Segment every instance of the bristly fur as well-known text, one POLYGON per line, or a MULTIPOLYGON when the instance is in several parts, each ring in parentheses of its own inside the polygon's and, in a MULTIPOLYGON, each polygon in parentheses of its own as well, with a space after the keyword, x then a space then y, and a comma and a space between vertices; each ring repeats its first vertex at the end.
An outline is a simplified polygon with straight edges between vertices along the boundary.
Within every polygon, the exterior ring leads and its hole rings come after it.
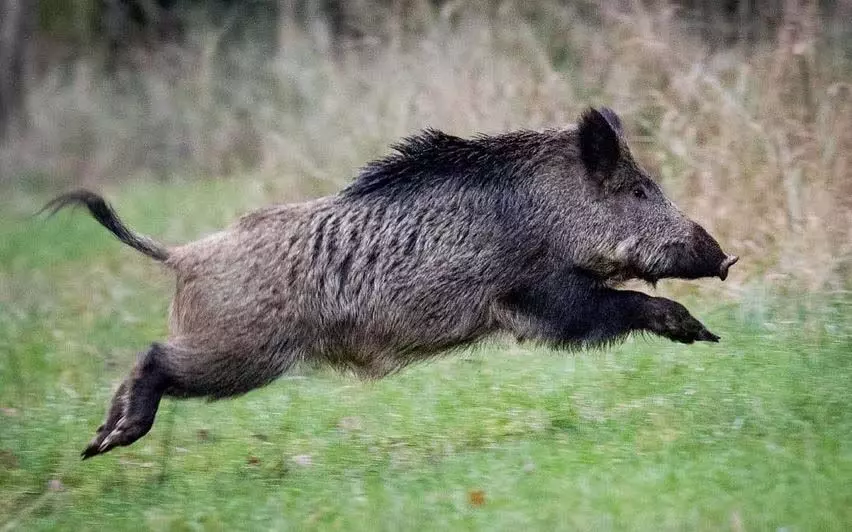
POLYGON ((510 185, 513 179, 520 177, 518 171, 530 163, 529 155, 538 151, 547 145, 551 138, 538 132, 523 130, 496 136, 480 135, 469 138, 462 138, 448 134, 436 129, 427 128, 417 134, 407 137, 392 146, 393 153, 383 158, 368 163, 353 182, 340 193, 343 197, 357 198, 375 194, 392 195, 411 193, 429 186, 450 185, 454 187, 498 187, 510 185))

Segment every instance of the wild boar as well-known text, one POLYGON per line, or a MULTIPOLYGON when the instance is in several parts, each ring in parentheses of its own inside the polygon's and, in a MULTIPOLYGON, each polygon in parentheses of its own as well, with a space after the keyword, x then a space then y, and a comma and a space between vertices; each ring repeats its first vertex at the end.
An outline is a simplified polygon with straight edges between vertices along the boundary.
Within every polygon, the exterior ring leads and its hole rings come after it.
POLYGON ((350 370, 365 378, 380 378, 405 366, 501 332, 562 348, 581 347, 617 341, 634 331, 650 332, 682 343, 719 340, 676 301, 616 288, 623 280, 640 279, 653 283, 664 278, 725 277, 737 257, 727 255, 704 229, 680 212, 630 154, 619 117, 610 108, 588 109, 574 126, 542 131, 523 131, 464 139, 431 129, 401 141, 391 155, 367 165, 353 183, 335 195, 302 203, 270 206, 243 216, 230 228, 185 245, 167 247, 129 230, 101 196, 83 190, 62 195, 45 207, 54 211, 80 203, 121 241, 172 269, 178 281, 171 308, 168 338, 141 352, 135 367, 116 392, 105 422, 82 454, 84 459, 136 441, 151 429, 161 396, 222 398, 239 395, 273 381, 299 361, 319 363, 350 370))

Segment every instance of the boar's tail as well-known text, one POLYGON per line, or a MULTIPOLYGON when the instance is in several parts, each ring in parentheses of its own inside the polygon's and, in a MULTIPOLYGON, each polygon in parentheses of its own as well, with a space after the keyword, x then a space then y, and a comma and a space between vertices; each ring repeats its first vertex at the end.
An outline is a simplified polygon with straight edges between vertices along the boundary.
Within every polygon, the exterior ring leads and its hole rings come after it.
POLYGON ((108 203, 99 195, 86 190, 79 190, 58 196, 43 207, 39 213, 50 210, 50 217, 67 206, 85 205, 94 218, 118 238, 122 242, 150 257, 159 261, 165 261, 169 255, 168 250, 162 245, 146 237, 133 232, 122 222, 108 203))

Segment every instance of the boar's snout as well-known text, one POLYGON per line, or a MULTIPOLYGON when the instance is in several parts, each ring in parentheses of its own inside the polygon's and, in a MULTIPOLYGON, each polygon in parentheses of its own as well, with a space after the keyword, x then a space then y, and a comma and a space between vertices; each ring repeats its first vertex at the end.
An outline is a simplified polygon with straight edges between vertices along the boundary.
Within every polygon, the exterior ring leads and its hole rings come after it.
POLYGON ((690 234, 689 238, 674 245, 665 247, 663 253, 666 257, 659 262, 669 265, 653 277, 660 278, 670 278, 693 279, 708 277, 717 277, 724 281, 727 277, 730 267, 738 261, 738 257, 724 253, 719 244, 707 231, 695 222, 691 222, 690 234))

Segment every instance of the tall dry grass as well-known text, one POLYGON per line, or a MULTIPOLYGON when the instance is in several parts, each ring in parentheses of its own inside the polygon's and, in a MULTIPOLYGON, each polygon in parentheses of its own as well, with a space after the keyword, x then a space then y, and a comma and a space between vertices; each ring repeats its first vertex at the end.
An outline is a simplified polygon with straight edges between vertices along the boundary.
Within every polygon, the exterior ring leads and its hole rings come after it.
POLYGON ((700 39, 665 2, 651 9, 639 2, 583 4, 581 10, 543 1, 524 13, 507 3, 489 12, 451 1, 440 13, 417 10, 420 31, 413 37, 392 24, 377 43, 367 39, 335 55, 323 30, 306 31, 284 21, 275 57, 259 57, 248 50, 231 52, 222 60, 217 32, 198 29, 184 48, 139 55, 136 71, 108 79, 96 68, 97 60, 84 58, 50 71, 30 93, 31 128, 26 136, 2 150, 1 161, 6 182, 47 182, 56 187, 96 183, 140 174, 163 178, 247 173, 270 182, 273 199, 291 199, 331 192, 350 179, 364 162, 385 152, 389 142, 428 125, 461 135, 568 124, 589 104, 610 104, 623 116, 639 159, 656 174, 674 199, 724 241, 727 249, 744 257, 736 283, 726 285, 730 292, 755 281, 800 290, 844 290, 852 277, 852 182, 849 177, 852 148, 852 67, 847 49, 838 46, 816 12, 791 1, 778 38, 750 47, 719 47, 700 39))

